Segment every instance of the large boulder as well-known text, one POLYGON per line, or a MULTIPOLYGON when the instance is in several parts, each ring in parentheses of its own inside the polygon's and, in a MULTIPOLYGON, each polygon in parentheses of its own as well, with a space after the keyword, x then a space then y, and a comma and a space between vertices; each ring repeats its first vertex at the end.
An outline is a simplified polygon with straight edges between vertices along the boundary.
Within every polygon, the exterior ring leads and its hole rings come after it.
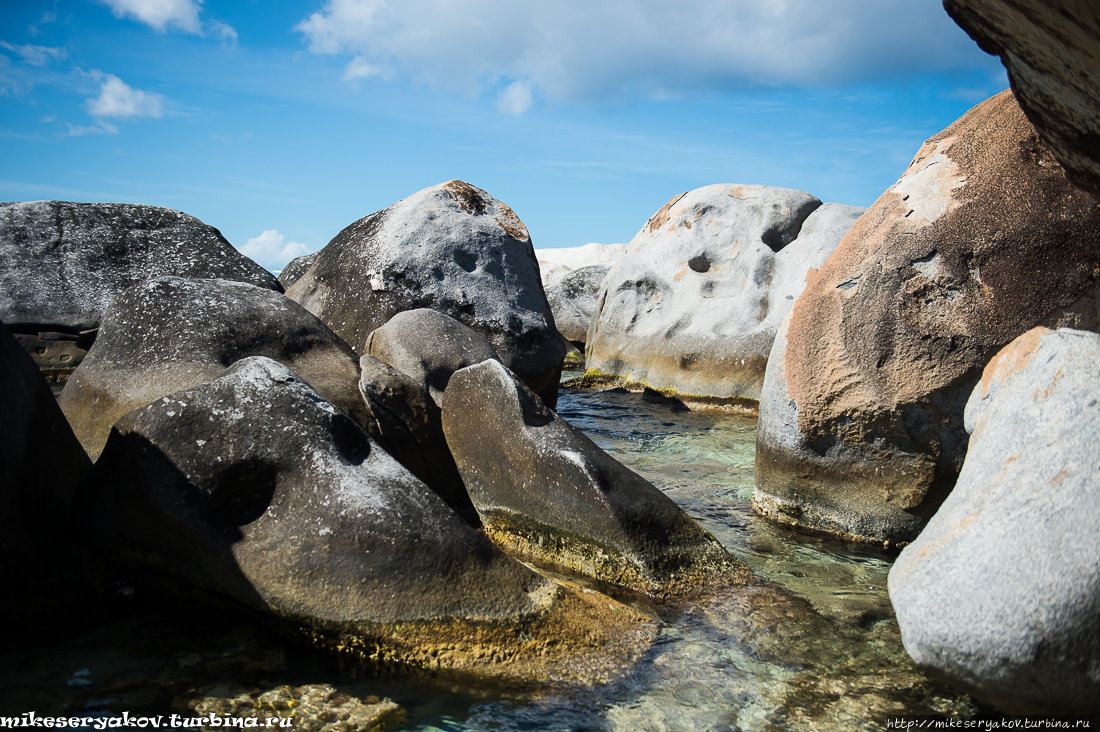
POLYGON ((360 376, 358 360, 352 350, 317 318, 278 292, 244 283, 222 280, 161 277, 142 282, 122 294, 104 317, 96 342, 63 389, 59 402, 80 441, 93 459, 98 456, 116 419, 163 396, 208 381, 237 360, 261 354, 287 364, 331 402, 365 424, 365 407, 357 389, 360 376))
POLYGON ((443 410, 443 426, 447 440, 487 534, 510 553, 651 594, 672 594, 714 581, 729 581, 731 577, 747 578, 717 541, 685 514, 669 497, 596 446, 589 438, 555 414, 498 361, 489 361, 457 371, 449 383, 443 410))
POLYGON ((57 331, 76 333, 97 329, 107 310, 123 291, 145 280, 164 275, 235 280, 282 293, 282 289, 274 276, 234 249, 216 229, 191 216, 171 209, 133 204, 39 201, 0 203, 0 319, 19 332, 57 331))
POLYGON ((988 53, 998 55, 1007 69, 1012 88, 1021 106, 1072 181, 1100 199, 1100 23, 1100 6, 1089 0, 943 0, 947 13, 988 53))
POLYGON ((565 663, 591 648, 592 641, 607 643, 617 634, 626 635, 641 628, 640 617, 614 602, 624 619, 603 613, 508 557, 449 510, 443 501, 376 445, 360 426, 325 400, 289 368, 262 356, 241 360, 205 384, 170 395, 122 417, 74 503, 83 537, 135 581, 185 597, 193 596, 225 609, 249 611, 282 631, 365 660, 428 666, 497 666, 497 673, 523 675, 535 664, 565 663))
POLYGON ((544 288, 558 281, 572 271, 592 266, 598 266, 610 269, 623 260, 627 253, 627 246, 623 244, 609 244, 589 243, 582 246, 550 249, 536 249, 535 252, 539 265, 544 288))
POLYGON ((889 589, 907 651, 918 663, 964 687, 968 692, 1010 713, 1100 714, 1100 532, 1095 524, 1100 508, 1100 336, 1090 332, 1036 328, 1017 338, 990 362, 966 405, 965 424, 971 433, 969 450, 955 489, 916 540, 905 548, 889 574, 889 589))
POLYGON ((278 276, 278 280, 284 289, 288 289, 305 274, 317 259, 318 253, 314 252, 291 260, 280 272, 278 276))
POLYGON ((609 271, 607 266, 593 265, 571 271, 546 289, 546 295, 554 316, 556 326, 561 334, 574 345, 584 345, 602 281, 609 271))
POLYGON ((92 465, 57 405, 55 398, 32 360, 0 322, 0 506, 0 570, 6 588, 0 600, 0 637, 9 642, 13 628, 25 633, 27 622, 43 617, 71 613, 86 587, 80 573, 82 562, 68 527, 73 492, 92 465))
POLYGON ((401 312, 418 308, 432 308, 463 322, 491 343, 505 364, 541 394, 556 393, 565 347, 557 334, 539 277, 538 266, 526 227, 508 206, 479 189, 461 181, 453 180, 421 191, 345 228, 319 253, 314 264, 286 293, 319 317, 354 348, 361 349, 368 335, 401 312))
POLYGON ((769 353, 776 330, 804 287, 807 270, 820 266, 864 209, 838 204, 825 204, 805 193, 787 189, 742 185, 712 185, 675 197, 653 216, 630 243, 627 257, 604 278, 586 341, 586 367, 603 375, 619 377, 657 390, 672 390, 681 394, 737 400, 758 400, 769 353))
POLYGON ((985 364, 1004 344, 1044 320, 1052 325, 1097 328, 1097 274, 1100 270, 1100 209, 1087 193, 1071 185, 1008 91, 982 103, 923 145, 904 175, 861 217, 799 298, 771 354, 757 435, 755 507, 778 520, 875 541, 895 542, 912 540, 954 485, 969 441, 963 426, 963 407, 985 364))

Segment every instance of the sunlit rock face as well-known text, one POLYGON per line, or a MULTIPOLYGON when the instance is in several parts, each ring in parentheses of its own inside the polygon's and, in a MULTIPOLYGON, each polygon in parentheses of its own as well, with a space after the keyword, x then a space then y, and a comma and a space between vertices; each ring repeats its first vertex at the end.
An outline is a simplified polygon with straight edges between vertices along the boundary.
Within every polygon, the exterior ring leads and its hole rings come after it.
POLYGON ((1100 338, 1092 332, 1036 328, 1015 339, 989 363, 966 405, 965 423, 971 444, 956 487, 917 539, 903 551, 889 574, 889 590, 907 651, 918 663, 955 682, 982 699, 1012 713, 1100 713, 1100 536, 1095 521, 1100 509, 1100 338))
POLYGON ((1100 273, 1100 206, 1070 182, 1008 91, 983 102, 923 145, 906 172, 854 225, 797 302, 775 341, 760 407, 754 506, 779 520, 877 541, 907 541, 914 538, 954 485, 966 453, 963 407, 985 364, 1002 346, 1038 323, 1096 329, 1098 321, 1097 278, 1100 273))
POLYGON ((660 390, 673 390, 679 394, 751 401, 759 399, 767 358, 776 330, 805 284, 807 272, 821 265, 863 209, 821 202, 809 194, 788 189, 726 184, 708 186, 673 198, 649 220, 628 246, 627 257, 607 274, 601 285, 586 341, 586 368, 660 390))
POLYGON ((546 289, 547 297, 554 315, 555 323, 560 333, 573 344, 582 346, 585 342, 603 279, 609 271, 609 267, 593 265, 571 271, 546 289))
POLYGON ((455 180, 423 190, 345 228, 319 253, 313 264, 286 293, 315 314, 355 349, 362 349, 368 335, 398 313, 423 307, 440 311, 474 329, 492 345, 505 364, 552 403, 555 397, 565 345, 558 336, 539 276, 539 270, 528 231, 510 207, 474 186, 455 180))
POLYGON ((987 52, 999 56, 1006 68, 1016 97, 1041 137, 1064 168, 1071 181, 1089 191, 1100 201, 1100 6, 1088 0, 944 0, 944 10, 987 52))

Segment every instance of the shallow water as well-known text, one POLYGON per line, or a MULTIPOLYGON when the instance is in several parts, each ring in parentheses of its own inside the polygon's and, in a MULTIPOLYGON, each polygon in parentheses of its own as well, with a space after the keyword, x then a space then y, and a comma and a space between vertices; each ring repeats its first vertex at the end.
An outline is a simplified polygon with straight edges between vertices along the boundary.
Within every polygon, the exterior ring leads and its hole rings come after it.
POLYGON ((661 636, 645 658, 613 684, 593 689, 567 689, 530 695, 513 690, 354 675, 327 658, 316 658, 233 619, 203 618, 120 599, 117 620, 52 646, 0 654, 0 712, 76 711, 89 704, 105 713, 161 711, 200 688, 213 695, 235 687, 269 688, 275 684, 331 683, 354 695, 387 695, 409 710, 408 730, 827 730, 884 729, 889 715, 936 713, 967 716, 977 711, 971 699, 925 677, 906 657, 885 589, 892 556, 883 551, 799 533, 764 520, 751 511, 755 425, 753 417, 717 411, 685 412, 644 401, 641 395, 617 391, 563 392, 557 410, 607 451, 662 489, 764 580, 757 586, 721 592, 678 608, 642 608, 662 616, 661 636))

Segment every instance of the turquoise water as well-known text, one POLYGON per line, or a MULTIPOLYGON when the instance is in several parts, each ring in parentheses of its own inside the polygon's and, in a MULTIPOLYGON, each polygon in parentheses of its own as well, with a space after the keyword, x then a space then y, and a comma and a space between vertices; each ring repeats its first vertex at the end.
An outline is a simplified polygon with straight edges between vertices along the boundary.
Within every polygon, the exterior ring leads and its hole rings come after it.
POLYGON ((662 618, 660 637, 646 657, 611 684, 599 688, 542 690, 536 694, 464 683, 361 676, 327 658, 317 658, 232 618, 198 618, 140 598, 118 598, 109 621, 52 645, 0 653, 0 712, 97 709, 105 713, 160 711, 197 692, 212 695, 282 684, 331 683, 352 694, 389 696, 409 710, 408 730, 439 730, 825 730, 884 729, 889 715, 936 713, 967 716, 976 711, 971 699, 931 680, 913 666, 904 651, 885 587, 892 556, 882 551, 795 532, 762 519, 751 511, 755 418, 721 411, 683 412, 619 391, 563 393, 557 410, 611 454, 661 488, 764 580, 758 586, 715 594, 676 608, 641 608, 662 618))

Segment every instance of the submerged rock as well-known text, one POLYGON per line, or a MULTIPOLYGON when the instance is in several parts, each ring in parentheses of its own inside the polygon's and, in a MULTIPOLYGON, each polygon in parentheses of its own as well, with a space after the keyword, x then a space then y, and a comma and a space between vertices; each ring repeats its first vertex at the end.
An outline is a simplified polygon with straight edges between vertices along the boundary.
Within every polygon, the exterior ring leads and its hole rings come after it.
POLYGON ((392 732, 405 723, 406 711, 390 700, 373 697, 362 699, 340 692, 328 683, 295 687, 283 686, 267 691, 250 693, 242 691, 232 696, 208 696, 189 701, 186 707, 198 716, 212 715, 220 720, 231 719, 257 719, 262 727, 291 727, 299 732, 328 732, 336 728, 344 732, 392 732))
POLYGON ((604 616, 504 554, 454 514, 443 501, 381 449, 358 424, 331 405, 289 368, 261 356, 234 363, 222 376, 194 388, 172 394, 120 418, 74 503, 85 540, 134 576, 183 596, 195 593, 218 606, 248 610, 282 631, 372 662, 414 666, 465 668, 481 673, 527 678, 546 674, 548 665, 590 654, 589 636, 619 643, 616 651, 605 649, 602 657, 636 654, 651 635, 641 617, 624 609, 621 620, 603 627, 604 616))
POLYGON ((122 294, 104 318, 97 340, 66 385, 58 402, 81 442, 93 459, 98 456, 116 419, 167 394, 200 384, 220 374, 227 366, 247 356, 264 355, 288 365, 330 401, 363 423, 367 416, 358 389, 360 373, 357 359, 351 349, 314 316, 280 293, 235 281, 163 277, 145 281, 122 294))
POLYGON ((607 266, 592 265, 571 271, 547 289, 546 294, 554 315, 555 324, 561 334, 575 346, 585 343, 602 281, 609 271, 607 266))
POLYGON ((545 298, 529 234, 521 221, 507 205, 465 182, 455 180, 423 190, 345 228, 320 253, 311 268, 288 290, 288 296, 304 305, 355 348, 362 348, 369 334, 401 312, 425 307, 447 314, 476 331, 492 345, 503 362, 536 390, 552 401, 555 397, 565 349, 554 327, 553 318, 545 298))
POLYGON ((487 534, 510 553, 577 572, 624 587, 653 594, 668 594, 747 575, 716 541, 656 487, 615 460, 553 412, 496 360, 458 370, 448 386, 443 411, 443 425, 447 440, 487 534))
POLYGON ((790 523, 887 543, 913 540, 953 486, 968 448, 963 425, 963 407, 986 362, 1007 342, 1039 323, 1093 329, 1100 327, 1100 206, 1069 182, 1008 91, 983 102, 923 145, 904 175, 857 221, 796 303, 770 355, 758 429, 754 505, 765 514, 790 523))
POLYGON ((660 390, 674 390, 680 394, 736 400, 758 400, 771 345, 778 326, 805 285, 806 273, 821 265, 863 209, 822 202, 806 193, 787 189, 744 185, 711 185, 673 198, 647 222, 630 244, 626 258, 604 277, 586 338, 586 369, 660 390))
POLYGON ((1100 708, 1100 536, 1095 523, 1100 510, 1100 335, 1068 329, 1053 331, 1037 327, 1014 340, 990 362, 966 404, 965 420, 971 443, 955 489, 916 540, 902 551, 889 576, 889 589, 907 651, 919 664, 954 682, 981 699, 1011 713, 1098 714, 1100 708))

